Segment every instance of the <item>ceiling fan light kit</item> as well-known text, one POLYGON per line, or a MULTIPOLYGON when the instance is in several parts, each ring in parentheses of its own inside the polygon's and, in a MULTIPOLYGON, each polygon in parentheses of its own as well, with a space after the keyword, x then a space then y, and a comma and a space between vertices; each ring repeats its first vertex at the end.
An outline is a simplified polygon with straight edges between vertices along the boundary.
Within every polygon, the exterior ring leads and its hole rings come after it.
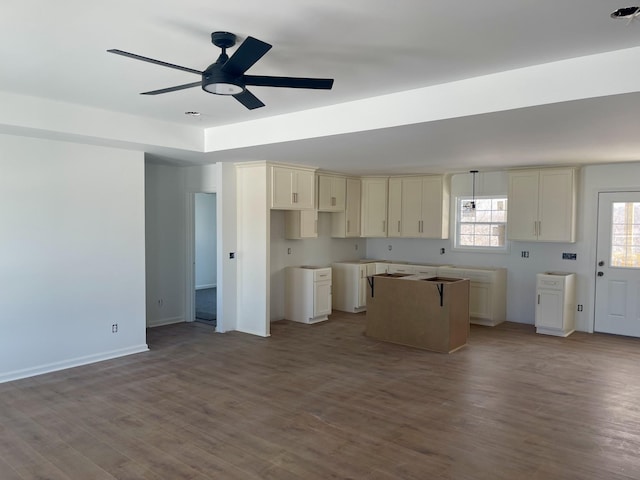
POLYGON ((206 92, 218 95, 232 96, 248 109, 255 109, 265 105, 247 89, 246 85, 273 87, 316 89, 331 89, 333 85, 333 79, 245 75, 245 72, 273 47, 269 44, 249 36, 236 50, 230 58, 225 51, 236 44, 236 37, 233 33, 218 31, 211 34, 211 40, 213 44, 223 50, 217 60, 203 71, 193 69, 161 61, 116 49, 107 50, 107 52, 195 74, 201 75, 201 81, 176 86, 142 93, 144 95, 156 95, 200 86, 206 92))

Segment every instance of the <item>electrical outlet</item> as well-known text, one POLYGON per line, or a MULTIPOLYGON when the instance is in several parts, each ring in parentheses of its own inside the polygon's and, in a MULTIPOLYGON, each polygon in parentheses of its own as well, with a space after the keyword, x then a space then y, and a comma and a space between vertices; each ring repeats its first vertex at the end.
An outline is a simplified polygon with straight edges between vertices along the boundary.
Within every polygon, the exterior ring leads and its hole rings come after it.
POLYGON ((388 250, 391 251, 392 249, 392 245, 388 245, 388 250))
POLYGON ((112 324, 112 333, 117 333, 118 331, 118 324, 116 323, 114 324, 112 324))
POLYGON ((440 248, 440 254, 443 255, 445 254, 445 248, 443 247, 444 248, 440 248))
POLYGON ((577 307, 577 311, 582 312, 583 310, 583 306, 582 304, 578 304, 577 307))
POLYGON ((292 252, 292 250, 289 246, 287 249, 287 254, 291 254, 292 252))
POLYGON ((235 252, 230 252, 229 255, 229 259, 234 259, 235 257, 235 252))
POLYGON ((529 258, 529 251, 522 251, 521 253, 521 257, 524 258, 529 258))

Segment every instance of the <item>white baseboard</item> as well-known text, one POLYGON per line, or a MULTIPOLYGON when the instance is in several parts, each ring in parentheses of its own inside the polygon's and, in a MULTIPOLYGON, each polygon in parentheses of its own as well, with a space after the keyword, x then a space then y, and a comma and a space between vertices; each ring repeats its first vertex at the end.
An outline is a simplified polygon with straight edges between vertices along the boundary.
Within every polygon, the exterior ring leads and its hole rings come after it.
POLYGON ((0 383, 2 383, 43 374, 98 362, 124 356, 149 351, 148 344, 139 345, 97 354, 52 363, 6 373, 0 375, 0 383))
POLYGON ((148 328, 152 328, 162 326, 173 324, 181 323, 185 322, 184 317, 171 317, 167 318, 163 318, 148 321, 147 326, 148 328))
POLYGON ((217 284, 206 284, 202 285, 199 285, 195 286, 195 290, 200 290, 204 289, 217 288, 217 284))

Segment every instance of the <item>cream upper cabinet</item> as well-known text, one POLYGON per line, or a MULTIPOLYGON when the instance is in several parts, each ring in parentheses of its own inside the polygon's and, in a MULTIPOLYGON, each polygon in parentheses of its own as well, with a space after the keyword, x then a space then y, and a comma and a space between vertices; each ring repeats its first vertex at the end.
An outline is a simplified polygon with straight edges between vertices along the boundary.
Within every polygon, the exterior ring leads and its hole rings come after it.
POLYGON ((318 177, 318 210, 325 212, 339 212, 345 210, 346 184, 346 178, 342 176, 319 174, 318 177))
POLYGON ((402 237, 402 232, 401 228, 402 222, 402 179, 393 177, 389 179, 388 190, 388 237, 402 237))
POLYGON ((314 169, 308 169, 276 165, 271 166, 271 208, 276 209, 294 210, 311 209, 315 209, 315 192, 316 178, 314 169))
POLYGON ((399 177, 389 179, 389 236, 448 239, 449 215, 449 190, 446 177, 439 175, 429 176, 399 177), (392 185, 395 187, 392 196, 392 185))
POLYGON ((387 198, 388 178, 384 177, 365 177, 361 179, 362 184, 361 227, 361 237, 387 237, 387 198))
POLYGON ((318 210, 291 210, 285 212, 285 238, 291 239, 318 238, 318 210))
POLYGON ((552 242, 575 242, 576 196, 576 168, 550 168, 545 169, 513 171, 509 172, 508 215, 508 236, 509 240, 552 242))
POLYGON ((332 213, 331 226, 331 236, 339 238, 354 237, 360 237, 361 231, 361 183, 360 179, 354 178, 346 178, 346 190, 345 209, 341 212, 332 213))

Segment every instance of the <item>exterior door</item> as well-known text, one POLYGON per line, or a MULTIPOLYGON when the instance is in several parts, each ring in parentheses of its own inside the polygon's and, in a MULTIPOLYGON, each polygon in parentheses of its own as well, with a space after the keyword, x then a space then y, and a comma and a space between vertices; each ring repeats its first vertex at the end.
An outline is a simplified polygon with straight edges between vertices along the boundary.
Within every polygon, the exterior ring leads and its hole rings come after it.
POLYGON ((596 281, 595 319, 594 331, 630 336, 640 337, 640 192, 617 192, 613 193, 599 193, 596 281))

